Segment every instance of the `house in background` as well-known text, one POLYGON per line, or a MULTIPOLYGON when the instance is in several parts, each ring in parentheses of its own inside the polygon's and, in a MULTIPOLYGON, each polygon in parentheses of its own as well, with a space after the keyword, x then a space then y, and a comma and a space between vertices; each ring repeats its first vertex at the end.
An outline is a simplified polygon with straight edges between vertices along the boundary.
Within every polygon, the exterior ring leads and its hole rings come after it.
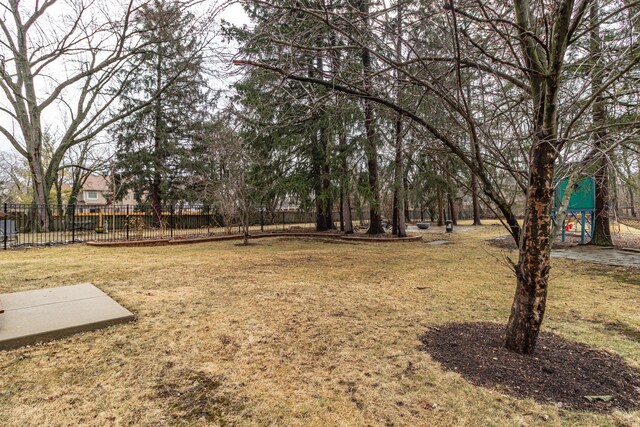
MULTIPOLYGON (((99 212, 101 207, 112 206, 112 198, 113 190, 111 177, 108 175, 91 174, 86 180, 78 196, 77 203, 79 212, 99 212)), ((125 196, 120 200, 115 203, 116 207, 123 205, 127 205, 134 206, 138 204, 134 197, 132 190, 128 190, 125 196)))
POLYGON ((284 197, 284 198, 280 203, 277 209, 279 211, 290 211, 297 212, 300 208, 300 204, 294 199, 290 196, 288 195, 284 197))

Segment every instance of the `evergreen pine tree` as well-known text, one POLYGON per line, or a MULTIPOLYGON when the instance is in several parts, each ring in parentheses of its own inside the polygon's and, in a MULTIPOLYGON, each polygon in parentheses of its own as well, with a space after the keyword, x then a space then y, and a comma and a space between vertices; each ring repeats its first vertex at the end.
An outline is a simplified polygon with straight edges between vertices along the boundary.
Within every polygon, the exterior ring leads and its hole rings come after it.
POLYGON ((128 72, 136 75, 123 90, 122 97, 123 110, 152 97, 153 102, 125 119, 114 131, 117 147, 117 162, 119 171, 128 187, 132 188, 138 201, 150 203, 154 212, 155 224, 159 223, 163 203, 175 200, 180 189, 182 170, 194 134, 202 124, 206 113, 207 95, 203 74, 200 42, 194 29, 195 19, 178 1, 156 0, 142 8, 139 17, 140 33, 148 47, 146 52, 128 72))

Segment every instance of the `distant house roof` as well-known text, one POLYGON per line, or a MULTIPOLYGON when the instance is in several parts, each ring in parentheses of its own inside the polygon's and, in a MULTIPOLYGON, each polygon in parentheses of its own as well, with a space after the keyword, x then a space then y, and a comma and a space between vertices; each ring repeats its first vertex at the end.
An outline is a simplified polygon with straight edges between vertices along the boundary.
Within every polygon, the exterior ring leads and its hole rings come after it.
POLYGON ((102 175, 91 174, 84 183, 83 190, 88 191, 108 191, 110 186, 107 177, 102 175))

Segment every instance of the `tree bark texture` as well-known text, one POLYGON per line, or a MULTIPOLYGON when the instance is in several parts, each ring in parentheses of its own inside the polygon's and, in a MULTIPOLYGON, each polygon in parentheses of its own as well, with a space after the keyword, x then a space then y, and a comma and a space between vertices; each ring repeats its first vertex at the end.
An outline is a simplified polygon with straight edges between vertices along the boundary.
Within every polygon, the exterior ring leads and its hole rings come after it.
MULTIPOLYGON (((365 136, 365 151, 367 159, 368 173, 370 216, 370 222, 367 234, 377 235, 385 233, 382 221, 381 208, 377 145, 376 138, 374 101, 368 99, 364 99, 363 104, 365 136)), ((361 50, 361 58, 363 69, 364 86, 367 91, 371 91, 372 87, 372 62, 371 53, 368 47, 364 46, 361 50)), ((369 23, 369 0, 360 0, 359 5, 359 10, 362 17, 363 31, 366 35, 370 32, 369 23)))
POLYGON ((517 281, 516 290, 506 331, 505 342, 506 347, 517 352, 527 354, 533 352, 543 319, 545 310, 550 266, 551 232, 552 220, 551 213, 554 191, 553 179, 555 156, 555 150, 550 142, 538 140, 534 144, 530 165, 531 169, 523 231, 523 237, 519 252, 519 260, 515 268, 517 281))
MULTIPOLYGON (((597 166, 595 177, 595 210, 593 222, 593 229, 591 243, 598 246, 613 246, 609 217, 610 213, 609 168, 606 152, 608 145, 608 133, 606 127, 607 120, 606 105, 603 96, 597 94, 592 107, 592 116, 593 124, 596 129, 594 133, 594 145, 596 149, 595 157, 597 166)), ((592 92, 596 95, 600 90, 603 83, 602 71, 599 65, 601 60, 601 42, 599 20, 598 0, 593 0, 590 11, 590 22, 591 26, 590 37, 590 47, 591 59, 594 63, 591 70, 592 74, 591 80, 592 92)))
POLYGON ((518 353, 527 354, 533 353, 544 315, 549 281, 553 198, 554 194, 554 170, 558 152, 562 146, 558 136, 558 98, 560 90, 560 77, 567 45, 571 35, 571 29, 581 18, 584 8, 578 10, 578 14, 572 22, 574 0, 561 0, 553 12, 547 46, 543 47, 535 36, 539 30, 535 21, 536 13, 528 0, 514 0, 514 12, 519 31, 519 38, 530 86, 529 91, 533 108, 532 113, 533 137, 529 163, 529 176, 524 223, 520 242, 518 263, 514 266, 517 280, 515 294, 505 335, 505 347, 518 353))

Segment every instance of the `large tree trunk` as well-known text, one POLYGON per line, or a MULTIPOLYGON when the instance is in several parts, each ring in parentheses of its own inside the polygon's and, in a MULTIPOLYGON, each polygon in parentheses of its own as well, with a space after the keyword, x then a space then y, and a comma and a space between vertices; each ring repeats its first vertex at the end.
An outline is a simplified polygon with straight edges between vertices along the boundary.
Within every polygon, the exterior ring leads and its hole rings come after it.
POLYGON ((61 218, 64 214, 63 210, 63 206, 62 187, 64 176, 62 173, 59 178, 60 179, 57 179, 55 184, 56 192, 56 207, 57 215, 61 218))
POLYGON ((396 135, 395 155, 394 166, 394 185, 393 204, 392 227, 392 233, 399 237, 406 237, 405 212, 404 202, 405 203, 403 179, 404 178, 403 165, 403 158, 402 153, 403 149, 402 138, 402 118, 399 114, 396 119, 395 129, 396 135))
MULTIPOLYGON (((470 170, 471 176, 471 189, 473 212, 473 225, 476 226, 482 225, 480 215, 480 201, 478 191, 478 175, 472 170, 470 170)), ((484 167, 483 165, 479 141, 477 135, 471 134, 470 148, 471 148, 472 155, 480 167, 484 167)), ((469 81, 466 87, 467 100, 471 100, 471 86, 469 81)))
POLYGON ((403 179, 404 206, 404 210, 405 224, 412 221, 411 218, 409 207, 409 181, 408 176, 406 170, 403 179))
POLYGON ((533 352, 544 315, 550 266, 551 232, 552 220, 551 213, 554 190, 553 182, 555 155, 555 150, 551 143, 543 141, 534 141, 530 164, 530 179, 528 189, 522 242, 519 251, 519 260, 516 266, 517 285, 506 333, 505 344, 508 349, 525 354, 533 352))
POLYGON ((32 143, 28 161, 31 174, 33 181, 33 192, 34 190, 33 207, 34 211, 33 213, 36 224, 37 231, 49 231, 48 196, 51 185, 47 185, 44 175, 42 165, 42 159, 40 149, 38 144, 32 143))
POLYGON ((558 138, 558 96, 560 92, 560 76, 570 32, 573 0, 559 2, 553 16, 548 47, 541 46, 533 35, 538 31, 532 4, 526 0, 514 0, 514 9, 517 25, 521 29, 518 34, 528 72, 532 105, 533 143, 530 151, 528 184, 524 224, 519 247, 519 260, 515 267, 517 285, 505 336, 505 346, 516 353, 529 354, 533 352, 544 316, 549 278, 552 222, 551 212, 553 204, 554 187, 553 183, 555 162, 562 145, 558 138), (550 58, 548 63, 540 58, 550 58))
POLYGON ((450 194, 447 195, 448 200, 450 216, 450 220, 451 220, 453 225, 457 226, 458 224, 457 220, 458 218, 458 211, 454 197, 450 196, 452 195, 450 194))
MULTIPOLYGON (((370 209, 370 223, 366 234, 384 234, 384 229, 382 220, 380 194, 379 188, 377 150, 375 146, 375 139, 372 105, 365 106, 365 125, 367 136, 367 159, 369 180, 368 178, 370 197, 369 201, 370 209)), ((365 104, 371 104, 371 103, 365 100, 365 104)))
MULTIPOLYGON (((15 88, 13 95, 16 100, 16 117, 26 143, 26 150, 21 149, 27 159, 32 180, 33 190, 32 213, 36 230, 33 231, 49 230, 49 194, 54 181, 47 182, 45 170, 42 161, 43 132, 41 126, 41 109, 39 108, 29 55, 29 38, 27 34, 28 28, 22 21, 17 0, 11 0, 9 10, 13 13, 16 26, 15 42, 10 48, 17 48, 13 53, 16 70, 19 77, 17 84, 18 89, 17 94, 15 88)), ((3 88, 7 88, 6 79, 2 78, 3 88)), ((4 68, 4 56, 3 60, 2 68, 4 68)), ((10 39, 9 34, 6 39, 10 39)))
POLYGON ((336 228, 334 223, 333 216, 333 198, 331 192, 331 181, 329 178, 330 173, 329 169, 329 165, 327 164, 324 172, 323 181, 323 192, 328 195, 325 199, 324 210, 325 211, 324 224, 326 230, 332 230, 336 228))
MULTIPOLYGON (((373 101, 369 99, 363 100, 364 108, 364 125, 366 138, 365 145, 365 150, 367 159, 368 171, 370 218, 370 223, 366 234, 384 234, 384 230, 381 213, 381 205, 379 183, 378 158, 376 138, 374 105, 373 101)), ((363 68, 364 87, 367 91, 371 91, 372 87, 372 60, 370 51, 367 47, 363 47, 361 51, 361 57, 363 68)), ((360 0, 359 5, 359 9, 362 15, 363 25, 363 29, 365 33, 369 33, 369 0, 360 0)))
POLYGON ((322 144, 321 145, 322 153, 321 182, 323 209, 324 214, 323 219, 323 230, 331 230, 335 228, 333 220, 333 203, 331 177, 331 172, 329 160, 329 146, 330 138, 326 130, 322 130, 320 135, 322 144))
POLYGON ((481 221, 480 206, 480 201, 478 195, 478 184, 476 175, 472 172, 471 179, 472 205, 473 205, 473 225, 476 226, 482 225, 481 221))
POLYGON ((445 208, 444 204, 443 197, 441 190, 437 190, 437 205, 438 213, 437 222, 437 226, 444 226, 446 217, 445 212, 445 208))
POLYGON ((343 217, 343 227, 341 231, 345 232, 345 234, 351 234, 354 232, 353 227, 352 217, 351 210, 351 198, 349 192, 343 191, 341 203, 341 210, 343 217))
MULTIPOLYGON (((249 210, 247 202, 245 198, 243 205, 243 218, 242 222, 243 230, 243 245, 247 246, 249 244, 248 239, 249 241, 249 210)), ((243 182, 244 184, 244 179, 243 182)))
MULTIPOLYGON (((340 116, 340 128, 337 132, 338 159, 339 163, 338 169, 340 174, 339 187, 339 195, 340 231, 350 234, 354 232, 353 228, 351 208, 350 173, 348 163, 347 121, 344 116, 340 116)), ((329 55, 329 63, 333 74, 337 75, 341 67, 341 55, 339 49, 332 49, 329 55)), ((329 35, 329 41, 332 46, 336 46, 338 41, 336 33, 332 31, 329 35)), ((327 189, 330 184, 329 175, 330 171, 329 161, 326 162, 327 189)), ((341 98, 336 95, 335 102, 336 108, 340 108, 341 98)), ((328 160, 329 156, 329 151, 325 151, 328 160)))
POLYGON ((352 219, 351 206, 350 177, 346 150, 347 146, 347 136, 346 129, 343 128, 339 134, 340 159, 341 179, 341 201, 341 224, 342 226, 341 231, 343 231, 347 234, 351 234, 354 232, 352 219))
MULTIPOLYGON (((329 155, 328 151, 330 138, 329 132, 322 126, 314 135, 314 144, 312 148, 312 165, 315 195, 316 217, 316 231, 320 232, 329 230, 334 228, 332 215, 333 205, 331 190, 329 155)), ((317 54, 315 58, 315 68, 322 71, 324 67, 321 54, 317 54)), ((318 115, 318 119, 323 119, 326 115, 326 109, 320 108, 318 115)), ((309 66, 309 76, 314 77, 314 66, 309 66)))
POLYGON ((593 230, 591 244, 599 246, 613 246, 613 242, 610 225, 609 214, 609 171, 607 159, 603 156, 598 162, 598 169, 595 175, 595 212, 593 222, 593 230))
MULTIPOLYGON (((592 117, 594 126, 598 130, 594 133, 595 139, 597 170, 595 176, 595 213, 593 221, 593 230, 591 243, 600 246, 613 246, 609 218, 609 170, 606 152, 608 144, 608 133, 605 126, 607 121, 605 101, 602 96, 597 96, 592 107, 592 117)), ((591 56, 595 63, 592 69, 592 76, 591 81, 592 91, 595 95, 600 91, 603 82, 602 71, 599 65, 601 58, 601 40, 599 32, 599 20, 598 1, 594 0, 591 6, 590 17, 591 24, 590 45, 591 56)))
POLYGON ((160 179, 157 173, 151 186, 151 203, 153 223, 154 227, 161 227, 162 223, 162 198, 160 186, 160 179))
POLYGON ((324 176, 328 173, 325 163, 324 155, 325 151, 324 147, 325 145, 322 141, 324 138, 323 131, 320 131, 316 138, 314 145, 313 164, 314 184, 316 215, 316 231, 327 231, 333 227, 332 216, 332 204, 329 192, 330 190, 327 177, 324 176))
MULTIPOLYGON (((394 171, 393 205, 392 212, 392 234, 401 237, 407 237, 404 213, 405 215, 405 204, 403 180, 404 179, 403 162, 403 119, 402 114, 397 113, 395 123, 395 148, 394 171)), ((396 59, 399 64, 402 60, 402 10, 401 3, 399 0, 396 5, 397 11, 396 22, 397 26, 396 43, 396 59)), ((402 87, 398 72, 396 72, 396 82, 397 88, 396 101, 400 106, 402 102, 402 87)))
POLYGON ((322 232, 323 231, 327 231, 332 229, 335 227, 333 223, 333 216, 331 210, 331 206, 326 197, 322 196, 316 198, 316 231, 322 232))

